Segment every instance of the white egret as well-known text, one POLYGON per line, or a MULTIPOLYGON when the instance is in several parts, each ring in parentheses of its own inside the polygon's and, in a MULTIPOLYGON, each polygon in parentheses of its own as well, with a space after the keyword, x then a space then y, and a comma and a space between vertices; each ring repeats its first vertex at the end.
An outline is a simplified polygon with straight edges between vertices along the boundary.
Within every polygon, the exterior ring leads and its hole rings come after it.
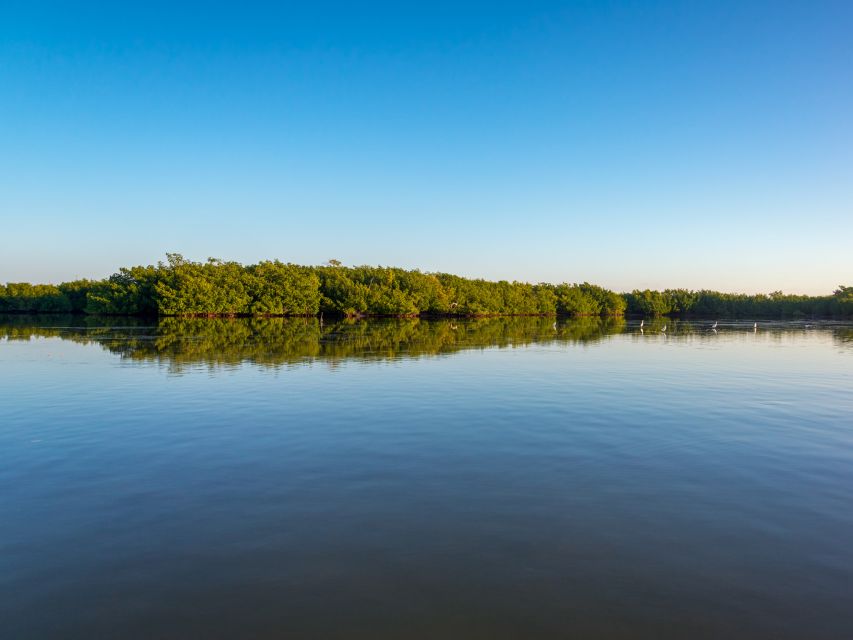
POLYGON ((667 328, 667 326, 666 324, 662 327, 661 332, 664 333, 665 333, 667 328))

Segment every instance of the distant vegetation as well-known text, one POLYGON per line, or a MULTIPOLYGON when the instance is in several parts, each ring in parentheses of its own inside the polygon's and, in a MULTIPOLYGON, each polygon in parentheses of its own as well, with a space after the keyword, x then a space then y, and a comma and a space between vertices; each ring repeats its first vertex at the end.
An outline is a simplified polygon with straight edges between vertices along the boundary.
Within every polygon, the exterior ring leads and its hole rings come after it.
POLYGON ((314 316, 322 313, 339 316, 470 316, 517 315, 616 316, 622 315, 744 318, 853 317, 853 287, 840 286, 831 296, 785 295, 778 291, 765 296, 687 290, 635 291, 623 295, 591 284, 537 284, 464 278, 444 273, 425 273, 389 267, 346 267, 334 260, 323 266, 311 267, 268 261, 248 266, 214 259, 201 263, 188 261, 178 254, 167 254, 167 262, 154 265, 123 268, 106 280, 78 280, 57 285, 35 285, 23 283, 0 284, 0 312, 184 316, 314 316))
POLYGON ((669 289, 662 291, 636 291, 624 295, 629 313, 649 317, 670 316, 720 318, 778 318, 782 319, 814 317, 827 317, 846 318, 853 317, 853 287, 841 286, 830 296, 811 296, 791 294, 784 294, 780 291, 767 294, 750 295, 702 290, 669 289))

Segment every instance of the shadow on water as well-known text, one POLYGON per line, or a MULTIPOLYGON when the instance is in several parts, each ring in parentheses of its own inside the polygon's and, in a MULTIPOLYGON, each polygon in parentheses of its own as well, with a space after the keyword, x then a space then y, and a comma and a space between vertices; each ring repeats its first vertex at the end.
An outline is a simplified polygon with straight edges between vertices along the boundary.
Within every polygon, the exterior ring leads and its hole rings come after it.
POLYGON ((114 354, 130 360, 161 362, 178 371, 187 365, 227 366, 245 363, 274 367, 302 364, 308 361, 327 361, 333 364, 345 360, 377 361, 447 355, 464 350, 515 347, 536 344, 594 344, 622 335, 636 340, 657 339, 674 340, 713 339, 721 335, 761 333, 779 337, 811 331, 829 332, 840 346, 853 346, 853 327, 848 323, 818 323, 786 322, 764 323, 755 331, 752 323, 739 321, 721 322, 712 330, 710 321, 686 321, 659 319, 641 323, 620 318, 555 319, 548 317, 498 317, 460 320, 392 319, 378 320, 346 320, 324 323, 315 318, 168 318, 154 319, 93 316, 34 315, 0 316, 0 340, 25 340, 56 337, 82 344, 97 344, 114 354))

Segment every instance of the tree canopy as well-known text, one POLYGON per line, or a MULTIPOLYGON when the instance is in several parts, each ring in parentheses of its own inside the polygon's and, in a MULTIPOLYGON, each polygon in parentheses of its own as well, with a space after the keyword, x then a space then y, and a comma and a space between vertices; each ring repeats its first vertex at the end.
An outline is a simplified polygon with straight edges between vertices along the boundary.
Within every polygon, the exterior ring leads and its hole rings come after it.
POLYGON ((118 315, 208 316, 314 316, 321 313, 339 316, 479 316, 506 315, 621 316, 627 314, 649 317, 669 315, 687 317, 853 317, 853 287, 841 286, 830 296, 785 295, 780 292, 752 295, 678 289, 633 291, 624 295, 589 283, 559 284, 494 281, 381 266, 345 266, 333 259, 322 266, 303 266, 277 261, 265 261, 246 266, 236 262, 210 258, 205 262, 193 262, 174 252, 155 265, 124 267, 105 280, 77 280, 56 285, 13 283, 0 286, 0 312, 113 314, 118 315))

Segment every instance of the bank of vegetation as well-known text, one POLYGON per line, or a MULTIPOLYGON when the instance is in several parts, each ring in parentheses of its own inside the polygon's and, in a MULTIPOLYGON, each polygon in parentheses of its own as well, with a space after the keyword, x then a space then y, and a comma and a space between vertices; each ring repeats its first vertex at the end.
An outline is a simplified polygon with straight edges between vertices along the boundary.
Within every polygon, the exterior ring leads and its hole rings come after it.
POLYGON ((752 295, 688 290, 638 291, 622 294, 587 283, 561 284, 491 281, 388 267, 346 267, 335 261, 323 266, 301 266, 272 260, 249 265, 212 259, 202 263, 185 260, 180 254, 167 254, 167 261, 154 265, 123 268, 105 280, 77 280, 56 285, 12 283, 0 286, 0 312, 183 316, 381 316, 429 316, 556 315, 577 317, 637 315, 644 316, 792 318, 803 317, 853 317, 853 287, 840 286, 831 296, 788 295, 780 293, 752 295))

